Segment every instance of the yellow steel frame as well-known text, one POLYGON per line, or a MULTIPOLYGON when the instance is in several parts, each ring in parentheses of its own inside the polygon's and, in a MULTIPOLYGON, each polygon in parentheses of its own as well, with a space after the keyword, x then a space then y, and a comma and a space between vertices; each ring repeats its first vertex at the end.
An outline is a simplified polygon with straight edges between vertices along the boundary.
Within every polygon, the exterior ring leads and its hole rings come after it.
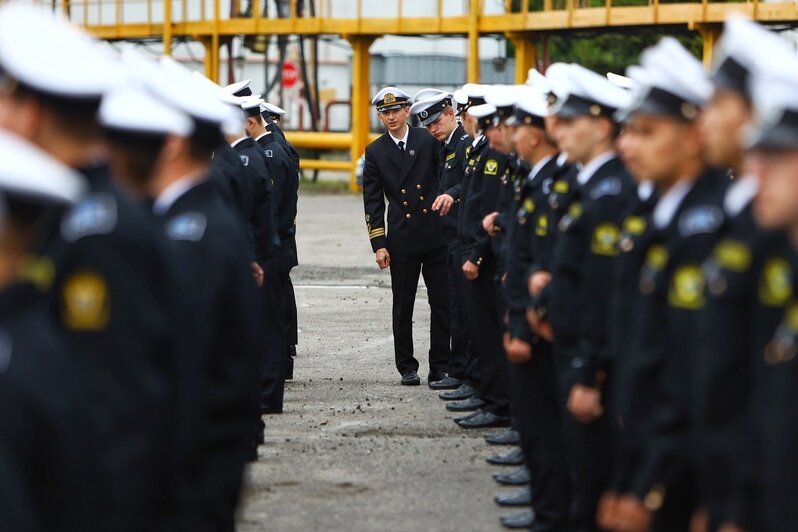
MULTIPOLYGON (((369 48, 375 39, 385 34, 404 35, 426 35, 431 34, 464 35, 468 38, 467 81, 479 81, 479 36, 486 34, 503 34, 514 43, 517 52, 515 79, 521 83, 534 62, 535 50, 530 38, 536 33, 572 29, 635 27, 652 25, 669 26, 680 25, 698 31, 704 40, 704 61, 709 62, 720 25, 730 12, 739 12, 761 22, 793 22, 798 20, 798 2, 761 3, 757 0, 717 3, 706 0, 691 2, 662 4, 657 0, 638 6, 612 6, 612 0, 606 0, 603 7, 578 7, 577 0, 566 0, 564 8, 554 9, 552 0, 544 0, 544 10, 530 11, 527 1, 523 1, 519 12, 509 12, 511 2, 507 1, 507 14, 485 15, 484 0, 468 0, 468 14, 457 16, 443 16, 443 0, 437 0, 437 17, 403 17, 403 0, 398 0, 397 16, 389 18, 368 18, 363 16, 363 0, 357 0, 357 17, 351 18, 297 17, 295 0, 291 0, 289 17, 281 19, 261 17, 262 0, 253 0, 252 16, 247 18, 222 18, 220 11, 220 0, 211 0, 213 8, 210 18, 206 12, 206 0, 200 0, 200 17, 189 21, 186 0, 181 0, 182 10, 179 21, 174 18, 172 0, 163 0, 163 22, 153 22, 153 0, 57 0, 63 14, 76 13, 81 2, 84 27, 98 37, 111 40, 162 37, 164 54, 170 54, 174 37, 191 37, 205 45, 205 74, 218 81, 220 39, 225 36, 266 34, 275 35, 341 35, 351 44, 353 52, 352 67, 352 125, 350 134, 288 134, 301 147, 347 149, 351 154, 351 162, 303 161, 303 168, 351 170, 351 188, 355 191, 354 164, 369 140, 369 48), (146 3, 147 22, 127 23, 122 19, 124 2, 146 3), (114 5, 114 24, 102 23, 102 3, 114 5), (101 23, 89 23, 89 4, 94 7, 101 23)), ((336 0, 320 0, 319 14, 330 12, 329 6, 336 0)))

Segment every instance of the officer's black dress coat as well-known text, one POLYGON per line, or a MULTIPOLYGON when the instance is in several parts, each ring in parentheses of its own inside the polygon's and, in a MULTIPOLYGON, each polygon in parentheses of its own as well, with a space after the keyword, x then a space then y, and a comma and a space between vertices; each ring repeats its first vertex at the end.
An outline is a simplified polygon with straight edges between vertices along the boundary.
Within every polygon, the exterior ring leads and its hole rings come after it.
POLYGON ((243 176, 250 191, 245 203, 242 203, 244 219, 248 225, 250 238, 252 242, 255 261, 264 262, 271 258, 274 252, 276 236, 276 230, 272 213, 272 179, 268 171, 261 148, 253 139, 248 137, 237 142, 233 148, 238 155, 242 165, 243 176))
POLYGON ((414 357, 412 337, 412 316, 419 275, 423 275, 428 291, 432 314, 431 329, 430 367, 433 372, 445 372, 448 368, 450 349, 449 305, 446 242, 440 215, 431 208, 439 190, 439 144, 425 129, 409 127, 407 144, 402 151, 387 132, 366 148, 363 176, 363 194, 366 224, 373 252, 386 247, 391 255, 391 270, 393 301, 393 328, 397 369, 402 375, 419 369, 418 361, 414 357))

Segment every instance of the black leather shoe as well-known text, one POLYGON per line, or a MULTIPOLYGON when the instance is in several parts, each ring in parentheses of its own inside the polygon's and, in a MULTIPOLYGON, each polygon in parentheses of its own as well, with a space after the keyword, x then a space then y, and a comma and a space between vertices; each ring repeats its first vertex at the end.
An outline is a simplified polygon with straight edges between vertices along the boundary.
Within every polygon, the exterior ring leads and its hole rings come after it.
POLYGON ((470 419, 464 420, 458 423, 459 426, 463 428, 472 428, 476 429, 480 428, 501 427, 510 425, 510 418, 508 417, 499 416, 490 412, 483 412, 478 415, 470 419))
POLYGON ((506 528, 511 529, 524 529, 529 530, 533 527, 535 520, 535 513, 530 509, 519 513, 501 517, 500 520, 501 524, 506 528))
POLYGON ((445 372, 437 371, 431 371, 428 376, 428 383, 431 384, 435 382, 439 382, 447 378, 449 376, 445 372))
POLYGON ((494 465, 508 465, 517 466, 523 464, 523 454, 521 448, 516 448, 504 454, 499 454, 486 458, 487 462, 494 465))
POLYGON ((282 407, 278 407, 267 405, 261 405, 261 414, 264 415, 281 414, 283 413, 283 409, 282 407))
POLYGON ((411 386, 415 386, 420 385, 421 381, 418 375, 415 371, 411 371, 406 373, 402 376, 401 383, 402 385, 411 386))
POLYGON ((474 411, 479 409, 486 403, 477 397, 472 397, 461 401, 451 402, 446 404, 446 409, 450 411, 457 412, 474 411))
POLYGON ((476 411, 461 417, 454 418, 454 422, 459 424, 462 421, 468 420, 473 418, 482 413, 484 413, 480 410, 476 411))
POLYGON ((501 506, 531 506, 532 502, 532 494, 531 489, 529 486, 508 493, 500 494, 495 497, 495 502, 501 506))
POLYGON ((293 380, 294 362, 294 361, 293 357, 289 357, 287 358, 286 367, 286 371, 285 380, 293 380))
POLYGON ((462 400, 467 399, 471 397, 477 393, 477 390, 472 386, 470 384, 464 383, 459 388, 439 394, 439 397, 444 400, 462 400))
POLYGON ((505 431, 489 434, 485 438, 488 443, 494 445, 520 445, 520 434, 516 431, 511 429, 505 431))
POLYGON ((459 379, 452 377, 448 376, 443 379, 438 381, 432 381, 432 376, 430 379, 429 388, 436 390, 454 390, 460 387, 463 383, 463 381, 459 379))
POLYGON ((510 486, 523 486, 531 484, 531 477, 529 472, 526 467, 521 467, 508 473, 498 473, 493 475, 493 477, 499 484, 510 486))

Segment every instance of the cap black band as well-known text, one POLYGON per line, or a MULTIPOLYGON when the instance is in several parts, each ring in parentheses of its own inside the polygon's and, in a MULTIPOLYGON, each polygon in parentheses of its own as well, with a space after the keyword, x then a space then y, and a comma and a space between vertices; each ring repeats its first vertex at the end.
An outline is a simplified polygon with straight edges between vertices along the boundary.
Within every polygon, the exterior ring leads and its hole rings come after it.
POLYGON ((778 120, 771 125, 766 125, 759 127, 751 140, 750 145, 751 148, 784 150, 791 150, 798 149, 798 111, 789 110, 785 110, 778 120))
POLYGON ((249 87, 245 87, 233 93, 233 96, 240 97, 250 96, 254 93, 252 91, 249 87))
POLYGON ((750 76, 750 72, 731 57, 726 57, 719 65, 711 75, 711 80, 716 87, 743 95, 746 99, 750 101, 751 95, 748 89, 748 80, 750 76))
POLYGON ((696 104, 662 89, 654 87, 630 106, 629 110, 619 112, 616 116, 621 121, 634 114, 644 114, 674 118, 681 120, 692 121, 698 116, 699 108, 696 104))
POLYGON ((570 94, 557 110, 556 115, 563 118, 575 118, 581 116, 604 116, 613 120, 613 115, 618 109, 575 95, 570 94))

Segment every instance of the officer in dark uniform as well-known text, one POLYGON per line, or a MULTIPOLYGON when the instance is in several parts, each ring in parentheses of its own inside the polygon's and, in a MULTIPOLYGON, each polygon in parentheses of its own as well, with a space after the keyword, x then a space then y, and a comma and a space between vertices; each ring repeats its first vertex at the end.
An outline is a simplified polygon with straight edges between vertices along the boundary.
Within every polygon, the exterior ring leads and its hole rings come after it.
MULTIPOLYGON (((284 276, 285 292, 283 299, 284 308, 283 319, 286 330, 285 343, 287 347, 286 360, 285 379, 293 379, 293 359, 296 355, 296 346, 298 342, 298 329, 296 300, 289 270, 288 275, 284 276)), ((296 172, 299 172, 299 156, 294 146, 289 143, 279 125, 281 118, 287 113, 278 106, 262 101, 260 108, 266 130, 273 135, 287 153, 293 164, 296 172)), ((231 84, 224 88, 225 92, 237 97, 249 97, 254 96, 250 87, 251 80, 246 80, 231 84)), ((290 239, 295 257, 293 262, 297 262, 290 267, 298 265, 298 256, 296 256, 295 235, 295 226, 294 232, 290 239)), ((269 161, 270 166, 275 164, 269 161)))
POLYGON ((279 376, 267 374, 264 378, 264 387, 262 399, 263 413, 282 413, 284 383, 290 358, 287 341, 286 304, 287 285, 291 269, 297 265, 297 254, 295 237, 298 194, 298 172, 288 153, 276 135, 266 130, 264 121, 260 113, 248 117, 248 133, 260 146, 265 157, 266 165, 273 182, 273 206, 278 243, 274 256, 264 267, 265 277, 264 285, 268 296, 267 308, 271 309, 269 333, 270 342, 278 352, 283 353, 283 367, 279 376))
MULTIPOLYGON (((288 349, 286 379, 293 379, 294 358, 297 352, 298 334, 297 305, 293 283, 289 274, 286 284, 285 306, 286 338, 288 349)), ((300 159, 297 151, 293 145, 288 142, 283 131, 280 126, 282 118, 287 112, 275 105, 265 101, 261 106, 261 113, 266 123, 267 130, 278 137, 293 162, 298 173, 300 169, 300 159)))
MULTIPOLYGON (((458 268, 462 275, 463 256, 465 255, 465 244, 462 224, 463 210, 469 191, 472 174, 468 169, 472 151, 477 142, 479 131, 476 118, 466 113, 470 107, 484 103, 484 91, 486 86, 475 84, 466 84, 463 88, 455 91, 452 96, 456 116, 460 121, 466 134, 472 139, 466 147, 467 156, 464 160, 463 176, 460 186, 460 194, 458 204, 458 216, 456 222, 457 238, 460 243, 460 255, 457 259, 458 268)), ((474 351, 474 343, 469 340, 468 352, 469 356, 469 361, 466 371, 468 379, 456 389, 440 393, 439 398, 448 401, 460 401, 468 399, 477 394, 477 389, 481 380, 478 358, 474 351)), ((468 300, 468 285, 466 284, 461 298, 466 324, 470 326, 472 319, 469 315, 470 310, 468 300)))
MULTIPOLYGON (((756 459, 755 491, 751 493, 755 501, 755 529, 767 532, 790 529, 798 516, 798 509, 794 502, 798 493, 798 462, 794 450, 798 444, 798 416, 794 407, 797 395, 798 333, 798 299, 793 291, 790 302, 774 335, 757 358, 765 362, 755 385, 755 401, 749 425, 758 434, 752 450, 756 459)), ((796 171, 798 164, 798 101, 795 96, 798 85, 792 73, 798 62, 794 57, 787 61, 779 54, 773 54, 753 78, 753 94, 755 129, 749 138, 751 159, 760 182, 760 189, 753 206, 756 222, 767 230, 785 230, 792 238, 798 226, 798 181, 796 171)), ((794 236, 789 264, 792 289, 798 279, 798 258, 794 236)))
POLYGON ((457 121, 450 94, 440 91, 434 91, 432 96, 420 101, 417 96, 433 89, 426 89, 417 94, 416 101, 411 108, 411 115, 417 116, 421 124, 441 143, 439 159, 440 163, 440 185, 438 196, 432 206, 432 210, 440 213, 448 246, 447 264, 449 276, 449 311, 451 335, 451 353, 448 376, 441 381, 429 383, 432 389, 456 389, 469 379, 469 368, 473 366, 471 362, 470 342, 463 293, 467 286, 461 267, 462 254, 460 241, 457 236, 457 224, 463 175, 472 139, 457 121))
POLYGON ((53 267, 48 261, 30 255, 39 245, 35 228, 48 207, 76 201, 88 188, 81 176, 58 163, 39 150, 4 132, 0 132, 0 255, 3 261, 3 273, 0 279, 0 418, 0 465, 3 479, 0 483, 0 527, 4 530, 51 530, 84 531, 96 526, 99 508, 92 506, 97 502, 96 481, 92 467, 96 442, 80 401, 80 379, 74 364, 64 350, 57 327, 47 306, 47 291, 52 283, 53 267))
POLYGON ((419 275, 423 275, 427 287, 431 317, 429 362, 430 366, 429 383, 444 380, 448 369, 450 346, 448 278, 446 267, 446 245, 441 218, 431 209, 439 189, 438 172, 438 144, 427 131, 407 126, 411 96, 393 87, 386 87, 371 100, 388 131, 366 148, 363 176, 363 191, 366 225, 378 266, 382 269, 390 267, 393 298, 392 318, 396 366, 401 375, 403 385, 420 385, 418 360, 414 356, 412 336, 412 319, 419 275), (388 199, 387 218, 385 204, 388 199))
POLYGON ((508 322, 505 345, 513 394, 513 416, 520 435, 524 460, 534 484, 495 499, 502 506, 531 506, 532 511, 504 518, 502 523, 548 526, 552 529, 563 528, 568 521, 570 502, 570 472, 565 457, 553 352, 550 343, 533 335, 526 318, 526 310, 529 302, 528 271, 534 262, 536 252, 549 233, 548 197, 560 168, 557 148, 546 129, 547 103, 540 91, 531 89, 520 96, 513 115, 506 123, 513 131, 514 150, 531 169, 525 177, 514 206, 515 221, 508 235, 509 253, 506 262, 508 266, 506 289, 508 308, 508 322))
POLYGON ((102 93, 114 83, 117 67, 97 44, 64 23, 24 4, 4 6, 0 19, 0 68, 2 75, 0 126, 28 139, 69 166, 78 169, 89 181, 90 193, 60 216, 54 216, 47 223, 48 240, 44 253, 55 262, 56 274, 50 300, 53 312, 60 325, 63 345, 79 370, 83 392, 81 400, 102 445, 94 455, 100 471, 98 495, 104 510, 99 527, 117 530, 140 530, 151 526, 161 500, 169 407, 169 374, 174 364, 173 336, 169 328, 167 297, 172 268, 155 224, 110 181, 106 165, 96 159, 102 145, 95 117, 102 93), (25 130, 22 124, 39 124, 25 130), (46 64, 46 77, 40 73, 46 64))
POLYGON ((748 530, 760 530, 762 525, 750 494, 755 492, 756 462, 752 450, 756 444, 755 432, 750 423, 756 380, 765 366, 761 353, 772 338, 793 292, 790 261, 791 249, 784 233, 760 230, 753 217, 752 203, 759 187, 755 176, 744 175, 741 168, 743 131, 750 123, 752 93, 747 81, 761 65, 760 56, 765 53, 776 62, 793 60, 794 50, 776 35, 747 20, 735 17, 726 23, 713 71, 713 96, 702 113, 702 132, 707 160, 719 167, 729 167, 736 178, 729 187, 723 202, 726 220, 718 242, 702 266, 705 280, 706 307, 701 313, 701 334, 694 353, 695 394, 692 414, 701 501, 712 530, 727 522, 748 530))
POLYGON ((507 157, 491 148, 486 133, 490 128, 495 128, 496 108, 488 103, 470 107, 467 112, 476 118, 480 133, 473 146, 464 178, 464 186, 468 187, 466 198, 462 200, 459 230, 464 242, 462 268, 470 287, 467 294, 468 314, 471 326, 473 348, 479 360, 481 377, 477 396, 459 402, 447 404, 447 409, 454 411, 476 410, 474 413, 454 419, 462 428, 482 428, 509 425, 509 384, 507 379, 506 362, 502 347, 502 334, 498 303, 498 292, 495 278, 498 264, 491 246, 490 236, 483 230, 482 221, 485 216, 495 210, 499 180, 504 173, 507 157))
MULTIPOLYGON (((613 149, 619 128, 612 118, 614 112, 628 103, 628 93, 610 83, 607 79, 577 65, 572 65, 568 71, 569 95, 557 110, 558 122, 557 139, 561 149, 568 153, 569 159, 582 165, 577 177, 576 199, 560 222, 550 282, 540 295, 545 304, 553 333, 563 415, 563 429, 573 476, 574 496, 571 527, 575 530, 594 530, 596 506, 609 474, 612 417, 607 394, 602 394, 610 371, 607 349, 607 313, 614 260, 618 254, 621 217, 634 195, 634 186, 613 149)), ((551 339, 550 331, 540 326, 536 332, 551 339)))
POLYGON ((621 451, 613 481, 624 476, 625 494, 614 500, 612 495, 604 499, 598 520, 609 528, 651 526, 656 530, 686 529, 696 505, 693 471, 688 459, 692 372, 689 359, 699 337, 697 313, 705 304, 700 266, 723 223, 722 197, 727 181, 726 173, 706 168, 702 159, 701 141, 696 118, 711 89, 701 64, 673 39, 667 38, 642 54, 639 95, 629 107, 623 142, 625 162, 638 179, 654 182, 660 195, 651 217, 651 232, 638 241, 625 242, 621 245, 647 247, 638 279, 638 295, 629 302, 631 321, 619 326, 632 331, 623 337, 630 347, 615 354, 616 407, 621 424, 621 451), (679 145, 679 157, 672 155, 679 145))
MULTIPOLYGON (((176 129, 166 136, 164 146, 172 151, 173 156, 158 165, 149 182, 154 200, 152 210, 161 222, 166 235, 180 252, 181 270, 191 282, 195 304, 194 318, 205 326, 196 331, 203 349, 197 349, 195 364, 205 372, 198 398, 202 420, 198 437, 199 449, 189 474, 197 497, 194 513, 188 520, 190 530, 233 530, 244 465, 250 457, 255 421, 258 415, 259 378, 263 370, 261 315, 256 303, 255 288, 247 254, 248 244, 239 231, 235 213, 226 205, 208 177, 210 157, 221 137, 220 124, 230 115, 227 106, 198 89, 196 79, 185 72, 164 67, 144 81, 148 90, 159 99, 149 102, 150 109, 167 108, 154 114, 171 113, 190 118, 191 130, 181 135, 176 129), (182 86, 190 98, 174 90, 182 86)), ((113 107, 134 108, 121 99, 109 102, 107 116, 114 117, 113 107)), ((119 112, 115 128, 125 128, 124 116, 119 112)), ((142 101, 136 106, 142 114, 148 109, 142 101)), ((252 157, 261 157, 257 149, 252 157)))

